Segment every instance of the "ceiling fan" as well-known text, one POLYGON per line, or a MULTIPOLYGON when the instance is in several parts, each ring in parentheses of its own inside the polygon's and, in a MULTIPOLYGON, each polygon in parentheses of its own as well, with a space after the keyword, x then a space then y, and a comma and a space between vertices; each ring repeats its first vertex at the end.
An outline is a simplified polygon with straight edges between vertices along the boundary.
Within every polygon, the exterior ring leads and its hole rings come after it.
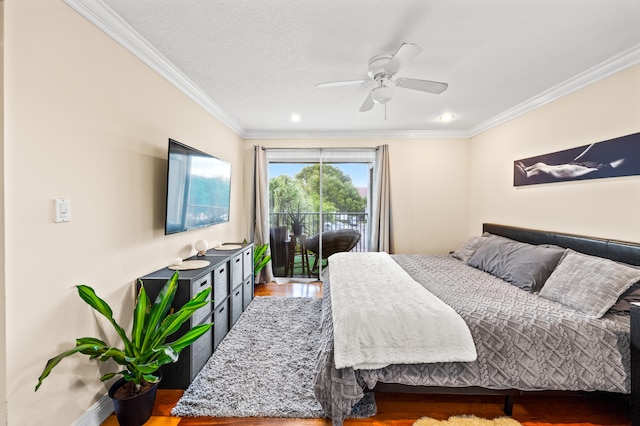
POLYGON ((416 44, 410 43, 403 43, 393 55, 384 54, 375 56, 369 60, 368 71, 369 79, 352 80, 320 83, 315 86, 321 88, 365 84, 375 81, 378 85, 371 90, 360 108, 360 112, 365 112, 371 110, 375 103, 385 104, 391 100, 393 96, 393 86, 415 90, 435 94, 439 94, 447 89, 448 84, 441 82, 410 78, 398 78, 392 81, 392 78, 402 67, 405 63, 420 53, 423 49, 416 44))

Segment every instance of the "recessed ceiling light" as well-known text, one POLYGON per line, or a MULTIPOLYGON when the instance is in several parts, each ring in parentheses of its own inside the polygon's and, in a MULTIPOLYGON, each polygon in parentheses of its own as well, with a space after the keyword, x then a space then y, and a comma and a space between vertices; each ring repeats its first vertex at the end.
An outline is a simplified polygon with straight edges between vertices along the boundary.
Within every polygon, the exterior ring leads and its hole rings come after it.
POLYGON ((295 122, 299 122, 301 118, 300 115, 296 114, 292 114, 291 119, 291 121, 295 122))
POLYGON ((437 120, 443 122, 448 122, 453 121, 456 117, 456 116, 450 113, 445 113, 441 115, 437 118, 437 120))

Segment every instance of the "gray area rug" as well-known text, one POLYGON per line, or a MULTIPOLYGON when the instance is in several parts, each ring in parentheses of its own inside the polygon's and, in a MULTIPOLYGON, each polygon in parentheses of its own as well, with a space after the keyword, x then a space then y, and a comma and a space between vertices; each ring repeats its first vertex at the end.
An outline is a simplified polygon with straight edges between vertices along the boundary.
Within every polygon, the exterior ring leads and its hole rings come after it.
MULTIPOLYGON (((186 417, 213 416, 218 417, 323 418, 324 414, 313 393, 313 372, 318 350, 320 334, 321 298, 256 297, 248 307, 170 413, 175 416, 186 417)), ((376 408, 373 394, 368 394, 352 411, 352 417, 369 417, 375 414, 376 408)))

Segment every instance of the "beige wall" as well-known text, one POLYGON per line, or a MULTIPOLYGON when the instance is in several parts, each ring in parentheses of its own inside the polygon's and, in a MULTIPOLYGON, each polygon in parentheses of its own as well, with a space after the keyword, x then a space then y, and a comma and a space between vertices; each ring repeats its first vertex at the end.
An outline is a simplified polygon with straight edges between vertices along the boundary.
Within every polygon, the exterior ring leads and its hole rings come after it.
POLYGON ((480 234, 482 222, 495 222, 555 231, 560 231, 640 242, 640 226, 637 219, 640 208, 640 176, 634 176, 529 186, 514 188, 513 183, 513 161, 519 159, 575 147, 640 132, 640 66, 635 66, 551 103, 473 138, 470 144, 470 190, 469 235, 480 234))
MULTIPOLYGON (((74 344, 74 338, 99 333, 94 313, 78 298, 73 285, 88 284, 114 306, 116 318, 123 318, 125 328, 129 327, 135 278, 169 264, 176 256, 186 257, 195 253, 191 246, 198 238, 213 241, 237 241, 246 237, 242 192, 242 140, 61 1, 39 0, 8 0, 5 6, 5 107, 6 119, 4 150, 6 245, 6 329, 8 423, 12 425, 69 425, 79 418, 108 388, 97 380, 103 372, 80 356, 69 358, 56 368, 37 393, 33 393, 36 380, 49 357, 74 344), (167 138, 175 138, 233 163, 232 216, 230 223, 165 237, 163 228, 167 138), (59 224, 53 223, 53 198, 69 197, 72 205, 72 222, 59 224)), ((114 334, 105 326, 107 337, 114 334)))
POLYGON ((0 97, 3 101, 0 105, 0 164, 2 164, 2 173, 0 173, 0 260, 0 292, 0 424, 6 424, 6 336, 5 331, 6 327, 5 304, 5 270, 4 266, 5 248, 5 244, 4 231, 5 227, 4 216, 5 205, 4 198, 4 2, 0 0, 0 97))
POLYGON ((467 174, 468 160, 468 139, 394 139, 374 140, 352 139, 325 139, 321 140, 246 140, 246 150, 253 145, 268 147, 373 147, 383 144, 389 144, 391 186, 392 218, 394 249, 395 253, 445 253, 458 247, 467 237, 467 216, 468 182, 467 174))

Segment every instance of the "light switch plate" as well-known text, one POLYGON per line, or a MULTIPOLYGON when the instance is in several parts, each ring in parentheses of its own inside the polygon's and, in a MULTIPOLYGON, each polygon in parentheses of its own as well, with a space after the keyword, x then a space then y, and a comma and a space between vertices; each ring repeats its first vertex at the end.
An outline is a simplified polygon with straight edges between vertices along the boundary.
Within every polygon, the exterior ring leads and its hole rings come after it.
POLYGON ((57 223, 66 222, 70 222, 71 216, 71 212, 70 199, 66 198, 55 198, 55 222, 57 223))

